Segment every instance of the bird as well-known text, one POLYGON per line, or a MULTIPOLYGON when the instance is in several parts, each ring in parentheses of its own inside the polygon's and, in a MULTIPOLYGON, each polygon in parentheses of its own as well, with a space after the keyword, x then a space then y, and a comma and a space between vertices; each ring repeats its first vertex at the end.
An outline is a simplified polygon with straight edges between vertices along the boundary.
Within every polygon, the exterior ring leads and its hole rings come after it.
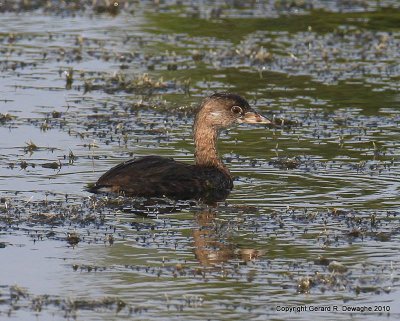
POLYGON ((233 179, 229 170, 218 156, 216 145, 220 130, 236 124, 246 123, 251 124, 271 124, 271 121, 254 110, 244 98, 237 94, 225 92, 219 92, 206 97, 201 103, 196 113, 193 128, 195 151, 195 164, 190 164, 177 161, 171 158, 153 155, 136 158, 120 163, 103 174, 89 190, 93 193, 116 193, 132 197, 158 198, 165 197, 176 200, 197 200, 209 204, 225 200, 233 188, 233 179))

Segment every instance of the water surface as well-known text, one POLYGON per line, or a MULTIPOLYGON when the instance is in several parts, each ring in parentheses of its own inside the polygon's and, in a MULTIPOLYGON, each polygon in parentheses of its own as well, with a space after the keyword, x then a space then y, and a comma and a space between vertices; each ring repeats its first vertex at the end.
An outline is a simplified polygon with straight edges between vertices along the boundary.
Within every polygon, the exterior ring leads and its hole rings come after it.
POLYGON ((263 3, 187 2, 119 2, 117 10, 100 2, 83 1, 78 4, 34 1, 0 5, 0 257, 0 319, 31 320, 77 319, 82 320, 138 319, 143 320, 196 319, 243 320, 331 318, 340 320, 357 319, 394 319, 398 317, 399 281, 399 116, 400 43, 399 4, 395 1, 365 2, 314 1, 312 6, 298 2, 290 6, 283 1, 263 3), (166 156, 193 163, 192 115, 201 98, 218 90, 242 93, 256 109, 272 119, 284 119, 284 125, 276 128, 238 126, 222 132, 218 150, 235 177, 235 187, 227 200, 214 209, 198 203, 92 196, 85 187, 110 167, 132 157, 151 154, 166 156), (304 307, 309 310, 329 306, 331 311, 283 312, 279 309, 304 307), (346 307, 376 307, 382 311, 343 313, 346 307))

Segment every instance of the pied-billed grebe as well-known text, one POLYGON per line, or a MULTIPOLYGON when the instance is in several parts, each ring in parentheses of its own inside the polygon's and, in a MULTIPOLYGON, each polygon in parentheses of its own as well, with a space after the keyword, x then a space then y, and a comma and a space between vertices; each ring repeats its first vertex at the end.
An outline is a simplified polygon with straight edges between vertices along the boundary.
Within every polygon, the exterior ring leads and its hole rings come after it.
POLYGON ((212 202, 224 200, 229 194, 233 186, 232 178, 228 169, 218 157, 216 146, 219 130, 236 123, 263 124, 271 124, 269 120, 251 109, 247 101, 239 95, 228 93, 216 93, 204 99, 197 112, 194 123, 195 165, 174 161, 174 159, 157 156, 147 156, 129 160, 114 167, 101 176, 90 190, 92 192, 108 192, 121 193, 128 196, 149 197, 166 197, 183 200, 190 199, 200 199, 206 202, 212 202))

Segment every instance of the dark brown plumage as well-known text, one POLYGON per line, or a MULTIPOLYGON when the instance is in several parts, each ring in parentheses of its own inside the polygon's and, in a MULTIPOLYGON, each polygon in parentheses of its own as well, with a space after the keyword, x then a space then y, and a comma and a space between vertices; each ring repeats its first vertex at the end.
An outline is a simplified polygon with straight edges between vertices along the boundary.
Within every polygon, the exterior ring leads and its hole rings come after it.
POLYGON ((268 124, 269 120, 252 110, 246 100, 238 95, 227 93, 218 93, 204 99, 197 112, 194 125, 195 157, 196 163, 193 165, 175 161, 173 159, 157 156, 147 156, 127 161, 112 168, 104 174, 100 178, 90 190, 92 192, 107 192, 122 193, 128 196, 153 197, 167 197, 175 199, 198 199, 208 202, 223 201, 229 194, 234 185, 229 171, 218 157, 216 146, 219 130, 235 123, 268 124))

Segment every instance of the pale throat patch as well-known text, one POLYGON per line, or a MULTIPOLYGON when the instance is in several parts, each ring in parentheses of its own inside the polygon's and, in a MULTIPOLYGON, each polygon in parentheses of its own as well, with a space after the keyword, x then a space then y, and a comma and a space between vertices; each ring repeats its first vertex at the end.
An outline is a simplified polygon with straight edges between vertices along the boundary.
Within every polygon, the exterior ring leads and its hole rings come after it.
POLYGON ((214 118, 220 118, 222 114, 221 113, 220 111, 213 111, 215 112, 211 112, 210 115, 214 118))

